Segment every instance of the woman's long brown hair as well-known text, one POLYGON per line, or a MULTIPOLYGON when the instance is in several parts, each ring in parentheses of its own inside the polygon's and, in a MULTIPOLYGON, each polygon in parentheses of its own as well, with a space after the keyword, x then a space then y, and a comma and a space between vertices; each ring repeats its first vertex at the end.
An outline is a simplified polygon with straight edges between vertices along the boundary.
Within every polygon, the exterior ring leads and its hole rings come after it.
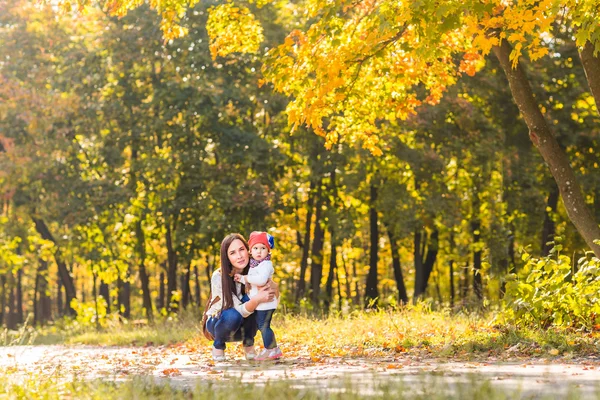
MULTIPOLYGON (((232 242, 238 239, 243 243, 247 250, 249 250, 248 244, 245 238, 239 233, 233 233, 226 236, 221 243, 221 273, 223 297, 222 310, 224 310, 234 307, 232 295, 235 294, 240 298, 245 291, 244 285, 243 284, 240 293, 234 293, 236 286, 232 275, 232 266, 228 256, 228 250, 232 242)), ((249 263, 244 269, 242 275, 247 275, 249 268, 249 263)))

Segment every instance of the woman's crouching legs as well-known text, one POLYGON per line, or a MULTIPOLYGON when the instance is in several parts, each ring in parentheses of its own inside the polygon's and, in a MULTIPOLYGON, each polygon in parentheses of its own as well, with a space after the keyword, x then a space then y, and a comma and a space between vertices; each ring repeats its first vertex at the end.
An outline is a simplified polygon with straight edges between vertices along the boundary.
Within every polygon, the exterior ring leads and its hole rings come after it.
POLYGON ((214 336, 213 348, 223 350, 226 348, 226 342, 238 341, 241 340, 241 334, 240 329, 245 319, 234 309, 228 309, 223 311, 218 319, 212 318, 207 322, 207 326, 214 336))

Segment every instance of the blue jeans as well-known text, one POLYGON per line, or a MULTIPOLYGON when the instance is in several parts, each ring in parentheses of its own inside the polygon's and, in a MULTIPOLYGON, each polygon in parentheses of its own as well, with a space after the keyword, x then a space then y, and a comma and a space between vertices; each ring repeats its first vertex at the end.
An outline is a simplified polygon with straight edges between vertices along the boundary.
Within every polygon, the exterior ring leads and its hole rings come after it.
POLYGON ((272 310, 259 310, 255 311, 258 328, 261 332, 263 340, 264 346, 267 349, 271 349, 277 347, 277 344, 275 338, 274 333, 270 326, 272 316, 275 310, 271 309, 272 310))
MULTIPOLYGON (((224 350, 226 347, 226 342, 233 342, 242 341, 244 346, 253 346, 255 337, 257 332, 256 314, 252 314, 246 318, 243 318, 240 313, 233 308, 222 311, 218 318, 212 317, 208 318, 207 323, 207 328, 214 336, 213 348, 224 350)), ((242 301, 247 301, 249 297, 243 296, 242 301)))

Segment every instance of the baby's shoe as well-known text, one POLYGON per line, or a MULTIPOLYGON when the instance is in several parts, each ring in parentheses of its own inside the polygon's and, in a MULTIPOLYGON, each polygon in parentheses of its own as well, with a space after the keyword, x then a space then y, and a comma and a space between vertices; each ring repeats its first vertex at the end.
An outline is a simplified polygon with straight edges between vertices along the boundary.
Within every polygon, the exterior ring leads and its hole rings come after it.
POLYGON ((213 347, 212 349, 212 353, 213 361, 218 362, 225 361, 225 359, 224 350, 220 349, 217 349, 213 347))
POLYGON ((245 356, 246 360, 253 360, 257 357, 254 346, 245 346, 244 348, 245 356))
POLYGON ((255 360, 260 361, 271 360, 275 360, 281 357, 282 357, 282 352, 279 347, 276 347, 272 349, 264 349, 259 355, 255 357, 255 360))

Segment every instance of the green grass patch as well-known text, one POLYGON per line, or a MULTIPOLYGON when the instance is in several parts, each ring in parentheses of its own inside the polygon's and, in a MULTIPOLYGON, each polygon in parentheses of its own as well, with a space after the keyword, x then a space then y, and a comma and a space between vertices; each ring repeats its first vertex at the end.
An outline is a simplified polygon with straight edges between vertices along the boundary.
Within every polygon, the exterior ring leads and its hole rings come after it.
POLYGON ((529 356, 533 357, 582 356, 596 354, 600 345, 600 336, 595 332, 587 333, 564 329, 550 329, 544 330, 497 324, 494 314, 479 315, 473 314, 452 314, 448 312, 435 312, 414 308, 398 311, 358 312, 346 317, 332 316, 322 319, 288 315, 278 318, 274 328, 279 342, 290 349, 300 351, 308 349, 313 357, 325 356, 383 356, 395 353, 418 353, 424 356, 430 356, 467 359, 491 356, 529 356))
MULTIPOLYGON (((430 400, 453 399, 484 399, 488 400, 525 398, 546 399, 555 398, 555 393, 548 395, 522 393, 521 388, 511 389, 494 386, 488 381, 475 374, 462 381, 450 382, 439 376, 430 374, 418 376, 414 379, 406 380, 399 377, 378 378, 374 375, 366 385, 364 381, 354 382, 349 377, 322 385, 306 385, 301 382, 284 380, 267 382, 262 384, 244 383, 237 379, 225 379, 221 381, 198 381, 193 385, 185 387, 168 380, 158 381, 139 377, 120 382, 100 380, 88 381, 75 380, 66 382, 56 378, 48 378, 30 377, 18 383, 11 382, 7 377, 0 378, 0 397, 10 399, 59 399, 68 398, 97 400, 118 399, 192 399, 207 400, 251 398, 270 399, 361 399, 365 398, 380 399, 426 399, 430 400)), ((574 399, 584 398, 577 388, 573 387, 565 387, 563 398, 574 399)), ((589 391, 584 397, 589 398, 589 391)))
POLYGON ((80 325, 75 321, 64 320, 52 325, 39 328, 33 344, 70 344, 104 345, 111 346, 127 346, 136 345, 140 346, 151 345, 163 345, 186 342, 198 337, 201 333, 198 314, 191 312, 186 312, 181 314, 158 318, 154 323, 150 324, 145 320, 139 320, 131 321, 114 319, 104 327, 97 329, 93 326, 80 325))
MULTIPOLYGON (((581 356, 596 354, 600 347, 600 337, 598 332, 585 332, 555 328, 546 330, 498 324, 493 313, 483 314, 454 314, 442 311, 431 311, 416 307, 399 310, 384 310, 372 312, 354 312, 348 315, 331 315, 319 318, 307 315, 275 314, 273 326, 278 342, 288 356, 309 356, 313 358, 328 356, 384 356, 392 354, 411 353, 440 357, 469 359, 491 356, 528 356, 532 357, 581 356)), ((92 327, 74 327, 70 325, 57 325, 39 329, 34 336, 33 344, 75 344, 127 346, 132 345, 166 345, 176 343, 190 343, 196 346, 209 346, 208 341, 201 335, 198 316, 189 313, 175 317, 164 318, 151 325, 135 323, 114 323, 98 332, 92 327)))

